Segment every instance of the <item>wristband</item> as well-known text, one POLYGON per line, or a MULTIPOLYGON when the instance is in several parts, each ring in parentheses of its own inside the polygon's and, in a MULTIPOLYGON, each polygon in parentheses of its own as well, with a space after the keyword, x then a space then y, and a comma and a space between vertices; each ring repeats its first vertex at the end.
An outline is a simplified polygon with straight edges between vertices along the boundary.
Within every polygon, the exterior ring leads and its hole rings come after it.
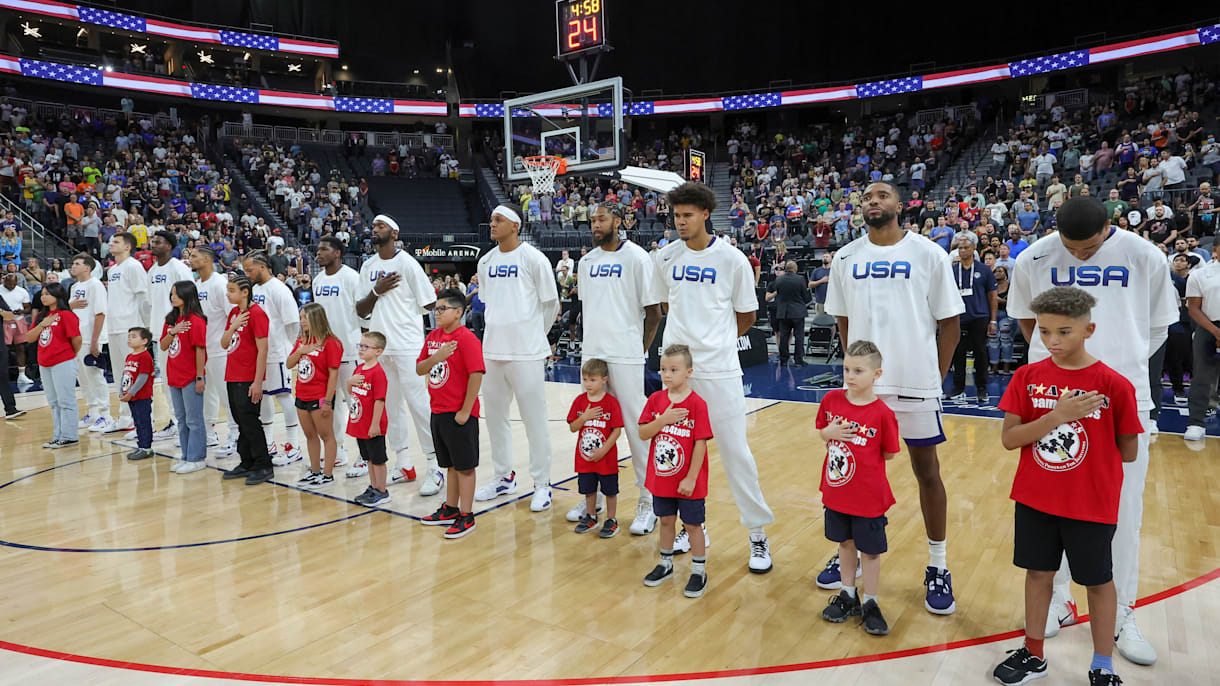
POLYGON ((196 379, 196 381, 205 381, 205 376, 197 376, 196 379))

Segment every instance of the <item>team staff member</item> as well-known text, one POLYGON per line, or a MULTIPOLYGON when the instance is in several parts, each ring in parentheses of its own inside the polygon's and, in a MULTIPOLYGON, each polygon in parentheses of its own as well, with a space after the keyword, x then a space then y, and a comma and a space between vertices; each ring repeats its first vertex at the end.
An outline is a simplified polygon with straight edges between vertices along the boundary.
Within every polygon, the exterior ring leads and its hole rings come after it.
MULTIPOLYGON (((357 365, 357 348, 364 323, 356 313, 357 293, 361 287, 359 273, 343 263, 344 244, 332 235, 320 238, 315 258, 321 269, 314 278, 312 290, 314 301, 323 307, 332 331, 342 345, 333 421, 334 435, 338 444, 335 466, 345 465, 347 461, 343 441, 345 437, 348 412, 345 401, 348 383, 357 365)), ((346 472, 349 478, 365 476, 367 472, 367 464, 360 459, 346 472)))
MULTIPOLYGON (((108 294, 106 323, 112 370, 120 369, 128 349, 127 338, 129 329, 136 327, 147 328, 149 309, 149 286, 148 275, 143 266, 130 256, 137 246, 135 237, 128 232, 120 232, 111 237, 108 243, 111 256, 115 258, 115 264, 107 270, 108 294)), ((95 424, 88 430, 100 433, 109 433, 117 431, 129 431, 135 428, 129 407, 121 402, 117 420, 109 418, 102 426, 95 424)), ((115 374, 117 384, 122 374, 115 374)))
MULTIPOLYGON (((154 263, 148 270, 150 310, 150 330, 157 331, 172 308, 170 301, 170 292, 173 285, 180 281, 192 281, 191 271, 185 263, 172 256, 177 243, 176 237, 168 231, 163 230, 155 233, 149 241, 149 246, 155 259, 154 263)), ((165 379, 167 360, 167 353, 158 345, 153 347, 153 354, 158 370, 165 379)), ((155 440, 171 439, 179 434, 172 419, 163 429, 155 432, 153 436, 155 440)), ((214 441, 207 445, 216 445, 214 441)))
POLYGON ((96 263, 93 257, 83 252, 73 258, 69 273, 75 281, 70 290, 70 307, 78 318, 83 344, 77 354, 77 371, 80 390, 87 412, 77 425, 80 430, 88 430, 94 425, 104 426, 110 414, 107 384, 101 366, 85 364, 85 356, 99 357, 104 341, 105 319, 108 308, 108 296, 106 288, 93 274, 96 263))
POLYGON ((267 371, 263 386, 264 393, 260 410, 260 419, 264 429, 268 451, 275 466, 284 466, 301 459, 299 421, 291 394, 291 380, 286 362, 293 342, 299 335, 299 314, 296 300, 291 290, 272 274, 267 253, 257 250, 242 260, 245 272, 253 284, 253 301, 260 306, 267 315, 270 323, 270 332, 268 338, 267 371), (284 418, 286 437, 283 454, 278 453, 273 431, 276 403, 284 418))
POLYGON ((1212 245, 1213 259, 1202 268, 1191 273, 1187 279, 1186 288, 1187 311, 1195 324, 1190 388, 1188 396, 1189 418, 1184 440, 1203 441, 1206 435, 1205 420, 1211 397, 1216 389, 1217 374, 1220 369, 1220 328, 1216 323, 1220 318, 1220 241, 1212 245))
POLYGON ((215 426, 219 423, 219 410, 224 408, 228 427, 226 440, 217 450, 216 457, 231 457, 237 453, 238 428, 228 404, 228 394, 224 384, 220 380, 224 379, 227 362, 227 351, 220 341, 225 330, 230 305, 227 297, 228 279, 215 269, 217 259, 214 251, 209 246, 197 246, 190 254, 190 265, 197 276, 194 280, 198 294, 201 308, 207 321, 207 336, 206 351, 207 355, 206 376, 213 381, 205 385, 204 402, 205 430, 208 434, 207 445, 219 444, 215 426))
POLYGON ((431 429, 431 412, 426 384, 423 378, 416 374, 416 358, 424 343, 423 316, 435 306, 436 293, 419 263, 395 245, 399 230, 397 222, 387 215, 376 215, 372 227, 372 242, 377 252, 362 264, 359 275, 360 290, 355 310, 358 317, 367 318, 370 330, 382 332, 386 338, 386 349, 378 360, 388 382, 385 409, 390 435, 385 437, 387 446, 397 454, 397 468, 390 474, 389 484, 416 480, 416 472, 408 452, 408 410, 427 466, 419 492, 423 497, 439 494, 445 478, 438 467, 431 429))
POLYGON ((518 487, 513 464, 512 439, 508 414, 514 395, 525 426, 530 452, 530 473, 535 487, 529 508, 536 512, 550 508, 552 500, 550 482, 552 460, 545 389, 545 361, 551 350, 547 335, 556 320, 560 307, 557 286, 549 260, 535 248, 520 241, 521 210, 517 206, 505 204, 493 209, 490 220, 490 234, 497 247, 488 251, 478 262, 480 295, 486 306, 483 351, 486 368, 483 392, 495 474, 494 481, 476 490, 475 499, 483 501, 514 493, 518 487))
POLYGON ((954 278, 966 311, 960 317, 961 335, 953 357, 953 390, 949 393, 950 397, 964 394, 966 374, 966 352, 972 350, 974 357, 974 377, 978 403, 988 403, 987 385, 988 358, 987 337, 996 335, 998 306, 998 285, 990 267, 975 260, 975 243, 967 238, 958 238, 956 246, 960 260, 953 267, 954 278))

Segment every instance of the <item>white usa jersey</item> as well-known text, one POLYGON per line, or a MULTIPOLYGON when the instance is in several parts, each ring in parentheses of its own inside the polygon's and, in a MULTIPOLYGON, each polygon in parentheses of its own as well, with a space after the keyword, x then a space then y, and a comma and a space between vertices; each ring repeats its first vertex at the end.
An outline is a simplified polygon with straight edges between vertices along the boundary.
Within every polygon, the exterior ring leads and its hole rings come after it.
POLYGON ((681 343, 691 348, 694 378, 714 379, 738 377, 742 374, 737 350, 738 334, 737 313, 757 312, 758 306, 753 270, 746 255, 725 241, 713 236, 708 246, 699 252, 688 248, 684 240, 672 241, 654 255, 654 297, 670 304, 663 337, 663 347, 681 343))
POLYGON ((150 329, 159 332, 161 326, 172 307, 170 300, 170 294, 173 284, 179 281, 192 281, 192 273, 185 263, 178 259, 171 257, 164 266, 154 262, 148 271, 149 283, 149 294, 151 314, 150 319, 150 329))
POLYGON ((289 287, 277 278, 272 277, 262 284, 253 285, 252 300, 262 308, 268 316, 269 324, 267 363, 285 362, 299 328, 299 313, 295 298, 289 287))
POLYGON ((108 283, 108 309, 106 321, 108 335, 126 334, 130 328, 148 326, 145 320, 148 297, 148 275, 141 263, 133 258, 129 257, 121 263, 110 267, 107 273, 108 283))
POLYGON ((206 281, 195 280, 200 302, 201 308, 207 321, 207 339, 206 349, 209 359, 218 356, 227 356, 227 351, 221 344, 222 337, 227 325, 227 314, 232 307, 227 298, 227 289, 228 281, 225 275, 219 272, 213 272, 212 276, 206 281))
POLYGON ((325 270, 319 271, 313 280, 313 293, 314 301, 321 305, 326 313, 328 322, 334 335, 339 339, 343 347, 341 361, 353 361, 357 359, 357 345, 360 339, 362 322, 356 313, 357 292, 360 288, 360 277, 358 272, 344 264, 334 275, 327 274, 325 270))
POLYGON ((654 266, 649 255, 635 243, 623 240, 616 251, 610 252, 596 246, 581 259, 577 267, 579 296, 583 304, 584 345, 581 352, 584 358, 624 364, 642 364, 644 360, 643 326, 644 308, 660 302, 653 286, 654 266))
MULTIPOLYGON (((1007 313, 1015 319, 1036 319, 1029 306, 1035 296, 1055 286, 1074 286, 1089 292, 1098 302, 1091 312, 1096 332, 1084 343, 1088 352, 1134 384, 1139 411, 1149 411, 1153 406, 1148 374, 1148 360, 1167 335, 1167 327, 1179 319, 1177 292, 1172 283, 1169 266, 1160 250, 1134 233, 1110 228, 1110 234, 1096 253, 1082 262, 1065 249, 1058 233, 1048 235, 1021 252, 1012 270, 1007 313)), ((1037 362, 1050 356, 1036 330, 1029 344, 1029 362, 1037 362)))
MULTIPOLYGON (((97 314, 106 315, 108 310, 108 295, 105 287, 97 278, 91 278, 86 281, 73 283, 69 296, 70 303, 77 301, 85 301, 89 304, 83 308, 72 310, 78 316, 83 348, 88 349, 92 340, 94 322, 97 314)), ((105 324, 103 320, 103 331, 99 331, 99 344, 105 344, 105 324)))
POLYGON ((825 307, 827 314, 848 319, 848 341, 869 340, 877 346, 883 358, 883 374, 873 385, 877 395, 898 395, 913 398, 940 398, 942 391, 937 340, 937 321, 962 314, 966 308, 954 279, 949 256, 939 245, 917 234, 908 232, 896 244, 888 246, 874 245, 866 234, 839 250, 831 265, 825 307))
POLYGON ((479 298, 485 303, 484 358, 492 360, 536 360, 545 358, 551 353, 547 335, 560 309, 556 279, 549 260, 533 246, 523 243, 512 251, 504 252, 495 246, 478 261, 479 298))
POLYGON ((383 259, 377 255, 370 256, 362 265, 359 274, 360 290, 356 299, 361 300, 370 293, 381 276, 394 273, 399 274, 400 280, 396 287, 379 296, 375 301, 368 322, 369 329, 383 334, 387 341, 386 353, 417 356, 422 349, 424 339, 422 315, 427 312, 427 306, 436 302, 436 293, 419 263, 404 251, 399 250, 389 259, 383 259))

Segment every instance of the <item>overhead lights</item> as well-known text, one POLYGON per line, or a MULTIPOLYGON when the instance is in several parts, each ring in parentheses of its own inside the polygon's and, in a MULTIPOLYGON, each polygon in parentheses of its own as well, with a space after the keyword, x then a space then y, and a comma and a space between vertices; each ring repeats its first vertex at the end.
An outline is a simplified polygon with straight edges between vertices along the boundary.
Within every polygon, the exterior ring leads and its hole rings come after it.
POLYGON ((109 72, 113 72, 114 70, 113 66, 109 65, 105 66, 105 71, 109 73, 109 72))
POLYGON ((302 64, 288 64, 287 67, 289 73, 296 72, 301 72, 302 68, 302 64))
POLYGON ((348 70, 348 65, 344 64, 341 67, 341 69, 345 71, 348 70))
POLYGON ((443 69, 439 67, 437 68, 436 69, 436 73, 441 74, 439 73, 443 73, 443 69))
POLYGON ((204 64, 209 64, 214 65, 214 59, 211 54, 206 53, 200 50, 197 54, 199 61, 204 64))
POLYGON ((243 54, 243 60, 246 61, 250 61, 251 57, 251 55, 248 51, 243 54))
POLYGON ((147 55, 147 45, 143 44, 133 43, 129 45, 131 54, 143 54, 147 55))
POLYGON ((42 38, 40 30, 37 26, 32 26, 28 22, 21 24, 24 36, 36 38, 42 38))
POLYGON ((78 31, 76 35, 77 39, 78 38, 88 35, 86 34, 88 33, 86 29, 82 27, 78 31))
POLYGON ((416 75, 420 74, 420 70, 418 69, 413 70, 413 72, 416 75))

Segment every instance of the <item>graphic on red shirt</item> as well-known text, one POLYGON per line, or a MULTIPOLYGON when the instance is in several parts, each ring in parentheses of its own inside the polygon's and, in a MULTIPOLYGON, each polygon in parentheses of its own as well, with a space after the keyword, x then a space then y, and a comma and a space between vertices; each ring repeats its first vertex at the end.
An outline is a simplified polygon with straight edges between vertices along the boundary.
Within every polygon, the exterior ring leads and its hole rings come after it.
MULTIPOLYGON (((470 375, 485 371, 481 341, 466 327, 460 326, 452 332, 446 332, 440 328, 433 329, 426 338, 417 361, 421 362, 434 354, 445 343, 452 341, 457 343, 457 347, 449 357, 435 365, 428 374, 428 384, 432 412, 438 414, 460 411, 465 401, 470 375)), ((477 397, 471 411, 471 417, 480 417, 477 397)))
MULTIPOLYGON (((368 438, 371 425, 375 402, 386 398, 387 380, 383 369, 379 364, 367 370, 362 366, 354 373, 363 377, 361 381, 351 387, 351 397, 347 434, 356 438, 368 438)), ((385 435, 388 423, 387 412, 383 409, 379 423, 379 435, 385 435)))
POLYGON ((151 354, 147 350, 129 354, 125 360, 122 378, 120 384, 120 396, 128 393, 131 386, 141 374, 147 374, 148 378, 143 385, 133 396, 134 400, 150 399, 153 395, 152 375, 153 371, 153 360, 151 354))
MULTIPOLYGON (((233 333, 228 350, 225 378, 225 382, 252 382, 255 375, 258 351, 256 338, 267 338, 269 333, 269 318, 258 304, 251 304, 247 311, 249 316, 246 322, 233 333)), ((226 330, 231 326, 233 321, 241 312, 235 305, 229 313, 225 323, 226 330)))
POLYGON ((600 460, 592 462, 586 458, 606 444, 614 430, 624 426, 621 408, 616 398, 608 393, 596 402, 590 402, 587 393, 582 393, 575 398, 569 410, 567 421, 572 423, 591 406, 601 407, 602 413, 599 417, 586 421, 579 432, 575 453, 575 468, 577 473, 593 473, 605 475, 616 474, 618 470, 617 445, 612 446, 600 460))
MULTIPOLYGON (((168 353, 165 372, 168 385, 177 388, 183 388, 194 382, 198 372, 194 351, 196 347, 204 349, 206 362, 207 328, 206 319, 191 314, 187 320, 190 325, 189 329, 176 336, 171 343, 168 353)), ((161 335, 162 338, 167 335, 171 327, 165 322, 161 335)))
MULTIPOLYGON (((675 408, 688 410, 687 418, 666 426, 652 439, 646 487, 655 496, 691 499, 704 499, 707 493, 708 461, 705 456, 694 490, 689 496, 681 496, 677 490, 679 484, 687 475, 694 456, 694 448, 697 441, 713 438, 705 401, 693 390, 681 403, 673 403, 675 408)), ((650 396, 639 419, 641 425, 652 421, 667 410, 671 403, 667 390, 663 389, 650 396)))
POLYGON ((1000 410, 1020 416, 1023 423, 1031 422, 1054 410, 1059 400, 1082 392, 1097 391, 1103 398, 1102 408, 1079 420, 1060 424, 1035 442, 1022 447, 1010 497, 1038 511, 1066 518, 1110 524, 1116 523, 1123 476, 1121 457, 1117 445, 1117 436, 1142 433, 1143 427, 1136 405, 1134 389, 1129 381, 1100 361, 1082 369, 1072 370, 1061 368, 1049 358, 1017 369, 998 406, 1000 410))
POLYGON ((900 452, 899 435, 896 418, 892 410, 880 399, 866 405, 856 405, 848 400, 844 391, 840 389, 828 393, 820 404, 815 424, 819 430, 840 419, 845 420, 855 433, 850 442, 833 440, 827 442, 827 451, 820 487, 824 505, 834 511, 861 517, 877 517, 883 515, 895 501, 886 475, 885 454, 900 452))
POLYGON ((68 310, 57 310, 47 314, 44 319, 53 317, 56 319, 40 331, 38 342, 40 349, 38 353, 39 365, 49 367, 73 359, 75 355, 70 342, 71 338, 80 336, 79 321, 76 315, 68 310))
MULTIPOLYGON (((336 337, 330 336, 320 348, 300 357, 296 366, 295 398, 305 401, 324 400, 329 380, 329 370, 338 368, 342 359, 343 349, 342 344, 336 337)), ((292 351, 294 353, 302 346, 299 338, 294 344, 292 351)))

